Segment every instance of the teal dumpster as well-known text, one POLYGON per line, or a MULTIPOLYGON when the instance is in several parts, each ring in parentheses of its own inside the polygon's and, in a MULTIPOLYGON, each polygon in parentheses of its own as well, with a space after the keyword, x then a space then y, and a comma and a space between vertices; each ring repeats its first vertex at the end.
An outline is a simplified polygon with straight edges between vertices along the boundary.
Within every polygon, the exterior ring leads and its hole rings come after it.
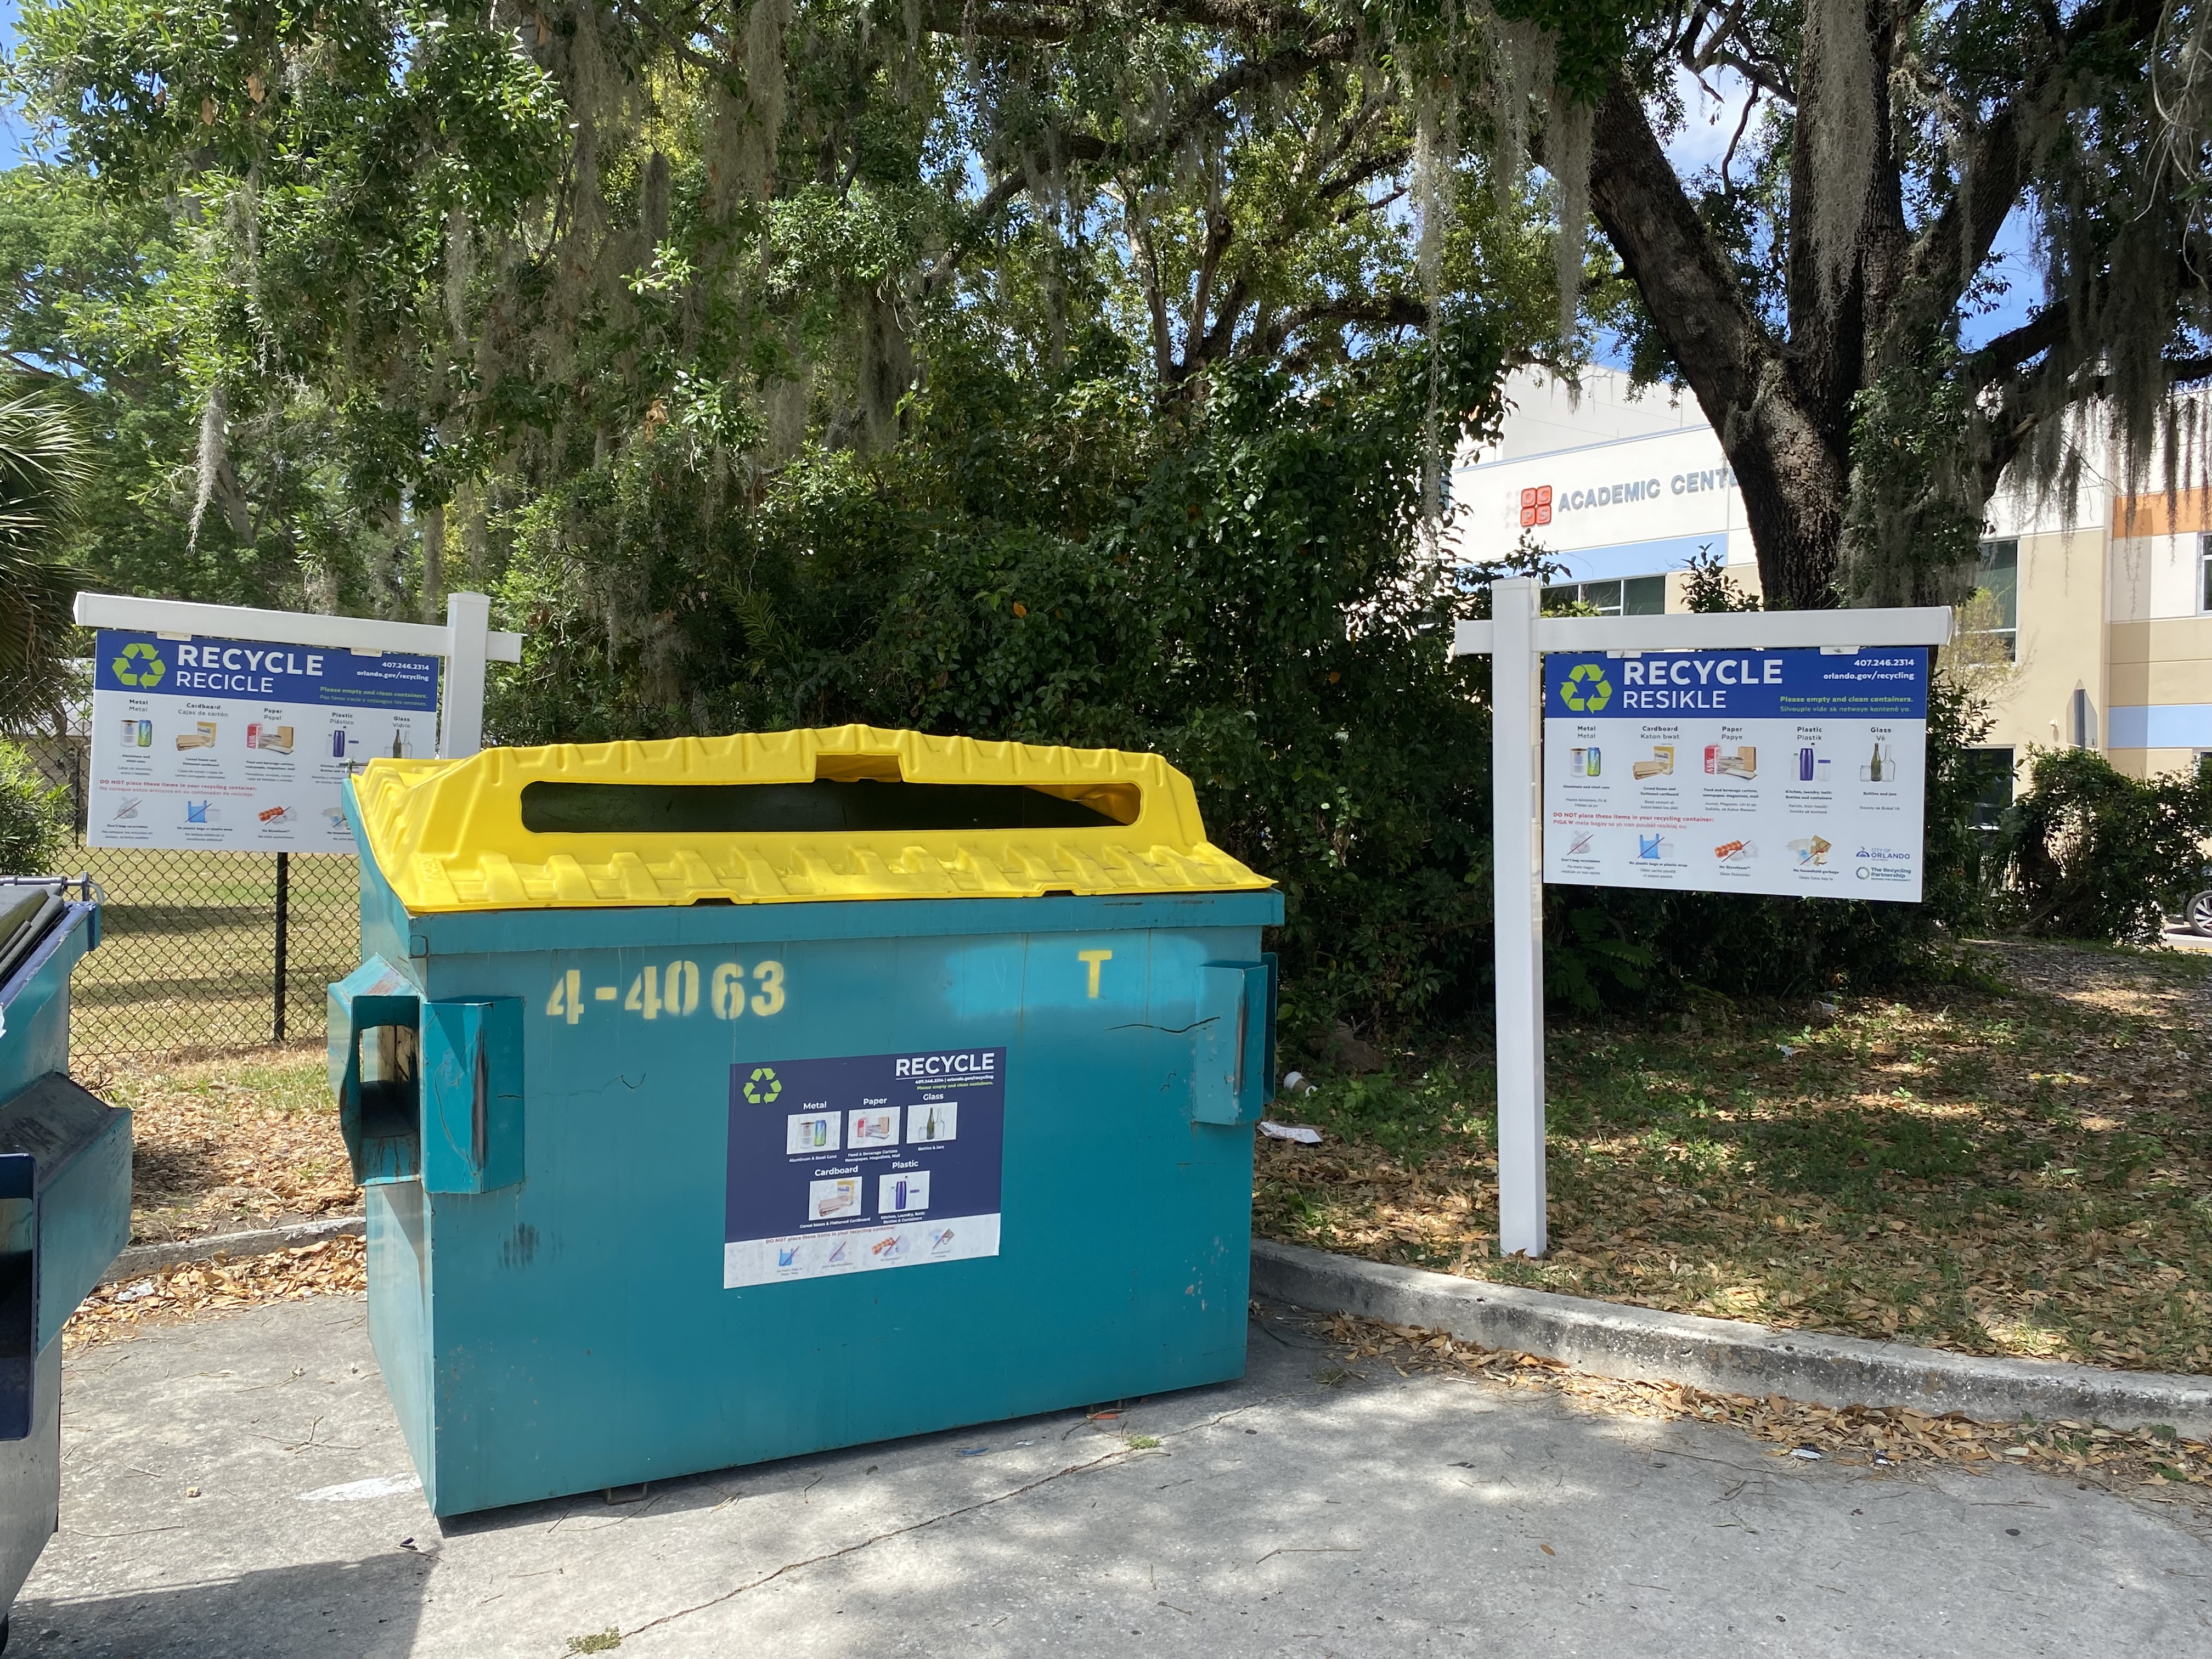
POLYGON ((348 792, 362 858, 362 967, 331 992, 330 1066, 348 1148, 367 1190, 370 1334, 432 1509, 446 1516, 1237 1377, 1244 1367, 1252 1137, 1273 1079, 1274 970, 1260 936, 1283 912, 1270 884, 1206 842, 1188 781, 1157 757, 981 743, 859 727, 720 738, 488 751, 463 762, 373 761, 348 792))
POLYGON ((70 972, 99 937, 98 891, 89 881, 0 877, 0 1648, 5 1645, 8 1609, 59 1520, 61 1328, 127 1242, 130 1216, 130 1113, 106 1106, 67 1077, 70 972))

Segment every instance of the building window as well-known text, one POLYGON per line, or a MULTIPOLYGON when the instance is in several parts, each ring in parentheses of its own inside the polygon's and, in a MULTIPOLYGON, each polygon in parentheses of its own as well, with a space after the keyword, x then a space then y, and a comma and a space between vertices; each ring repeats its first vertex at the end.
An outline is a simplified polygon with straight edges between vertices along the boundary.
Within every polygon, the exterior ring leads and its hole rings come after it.
POLYGON ((2212 532, 2206 532, 2200 538, 2200 556, 2199 588, 2201 609, 2212 612, 2212 532))
POLYGON ((2002 813, 2014 803, 2015 751, 2012 747, 1970 749, 1965 753, 1964 761, 1967 779, 1975 787, 1972 823, 1978 830, 1995 830, 2000 826, 2002 813))
POLYGON ((1664 614, 1666 607, 1665 576, 1656 575, 1614 580, 1553 585, 1544 588, 1544 599, 1548 602, 1581 602, 1604 616, 1636 616, 1664 614))
POLYGON ((1970 606, 1970 623, 1975 632, 2001 644, 2006 661, 2016 660, 2018 620, 2018 541, 2013 538, 1981 542, 1977 564, 1976 584, 1970 606))

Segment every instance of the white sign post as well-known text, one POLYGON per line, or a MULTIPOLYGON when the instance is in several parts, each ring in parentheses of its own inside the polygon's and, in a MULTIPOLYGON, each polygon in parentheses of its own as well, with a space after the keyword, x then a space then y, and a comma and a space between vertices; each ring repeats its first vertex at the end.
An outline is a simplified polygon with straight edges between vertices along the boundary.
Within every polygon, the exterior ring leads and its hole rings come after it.
MULTIPOLYGON (((1545 875, 1542 659, 1546 653, 1609 654, 1640 663, 1645 653, 1715 652, 1761 653, 1809 649, 1839 654, 1942 645, 1952 637, 1953 616, 1948 607, 1816 611, 1704 613, 1567 618, 1540 616, 1541 584, 1534 578, 1512 578, 1492 584, 1492 620, 1457 623, 1451 655, 1488 654, 1492 659, 1494 854, 1500 1254, 1541 1257, 1547 1251, 1541 889, 1545 875)), ((1649 705, 1653 725, 1680 726, 1686 717, 1735 718, 1730 705, 1688 702, 1723 685, 1768 678, 1764 661, 1751 676, 1734 659, 1670 695, 1682 702, 1649 705)), ((1720 744, 1709 746, 1723 799, 1756 764, 1756 744, 1720 744)), ((1594 860, 1583 871, 1570 864, 1562 877, 1594 884, 1663 884, 1726 891, 1723 880, 1627 882, 1594 860)), ((1917 898, 1919 824, 1916 795, 1909 829, 1916 847, 1911 891, 1836 890, 1832 896, 1917 898)), ((1878 662, 1870 668, 1840 664, 1830 678, 1876 678, 1893 672, 1878 662)), ((1639 783, 1676 761, 1675 744, 1660 744, 1639 783)), ((1744 862, 1725 841, 1714 850, 1717 865, 1744 862)), ((1616 694, 1610 678, 1593 674, 1586 684, 1603 687, 1607 705, 1616 694)), ((1878 783, 1881 753, 1879 733, 1868 740, 1878 783)), ((1887 691, 1841 693, 1856 720, 1858 699, 1887 691)), ((1803 718, 1815 726, 1843 725, 1816 712, 1803 718)), ((1636 684, 1660 684, 1659 678, 1640 672, 1636 684)), ((1811 885, 1747 890, 1820 890, 1811 885)), ((1615 756, 1616 778, 1628 757, 1615 756)))
POLYGON ((83 592, 76 596, 75 619, 100 631, 94 665, 93 778, 87 835, 93 844, 263 850, 283 854, 353 850, 339 807, 338 786, 371 755, 411 756, 434 745, 440 756, 459 758, 478 752, 487 660, 520 661, 521 635, 489 631, 488 598, 471 592, 449 595, 447 627, 83 592))

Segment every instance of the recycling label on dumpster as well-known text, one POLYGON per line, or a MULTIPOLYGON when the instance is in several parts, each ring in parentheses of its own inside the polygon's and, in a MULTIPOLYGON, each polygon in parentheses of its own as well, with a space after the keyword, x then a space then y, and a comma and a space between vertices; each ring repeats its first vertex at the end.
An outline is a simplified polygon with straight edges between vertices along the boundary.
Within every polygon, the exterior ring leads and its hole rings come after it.
POLYGON ((1004 1128, 1005 1048, 918 1051, 810 1060, 741 1061, 732 1068, 724 1281, 726 1289, 999 1255, 1004 1128))

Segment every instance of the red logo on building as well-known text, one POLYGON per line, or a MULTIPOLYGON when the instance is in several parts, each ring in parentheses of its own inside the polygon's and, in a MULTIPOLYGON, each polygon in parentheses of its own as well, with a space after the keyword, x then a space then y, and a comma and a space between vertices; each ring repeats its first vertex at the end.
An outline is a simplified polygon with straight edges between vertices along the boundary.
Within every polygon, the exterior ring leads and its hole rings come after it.
POLYGON ((1520 525, 1523 527, 1547 525, 1553 521, 1553 487, 1548 485, 1522 489, 1520 495, 1520 525))

